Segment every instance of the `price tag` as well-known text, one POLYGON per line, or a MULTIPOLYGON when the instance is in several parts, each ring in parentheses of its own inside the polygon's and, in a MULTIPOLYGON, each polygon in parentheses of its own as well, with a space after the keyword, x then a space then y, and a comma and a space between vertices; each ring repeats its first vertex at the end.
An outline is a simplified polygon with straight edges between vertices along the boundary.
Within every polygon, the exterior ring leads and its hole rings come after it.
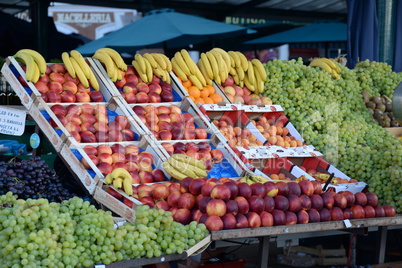
POLYGON ((348 228, 352 227, 352 225, 349 219, 343 220, 344 223, 346 228, 348 228))
POLYGON ((24 133, 25 127, 26 115, 26 111, 23 111, 3 106, 0 106, 0 133, 9 135, 20 136, 24 133))

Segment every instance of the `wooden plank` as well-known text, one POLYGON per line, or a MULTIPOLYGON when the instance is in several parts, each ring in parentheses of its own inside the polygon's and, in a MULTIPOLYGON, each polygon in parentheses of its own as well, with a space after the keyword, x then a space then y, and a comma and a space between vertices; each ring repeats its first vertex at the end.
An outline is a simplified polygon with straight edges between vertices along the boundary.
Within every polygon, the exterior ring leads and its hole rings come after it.
MULTIPOLYGON (((328 222, 313 223, 290 225, 286 225, 266 227, 252 228, 239 229, 216 231, 211 232, 212 241, 217 240, 252 237, 271 236, 287 234, 291 234, 313 232, 318 232, 340 230, 348 230, 345 225, 344 221, 330 221, 328 222)), ((398 215, 394 217, 359 219, 350 220, 350 228, 361 228, 383 226, 402 225, 402 215, 398 215)))

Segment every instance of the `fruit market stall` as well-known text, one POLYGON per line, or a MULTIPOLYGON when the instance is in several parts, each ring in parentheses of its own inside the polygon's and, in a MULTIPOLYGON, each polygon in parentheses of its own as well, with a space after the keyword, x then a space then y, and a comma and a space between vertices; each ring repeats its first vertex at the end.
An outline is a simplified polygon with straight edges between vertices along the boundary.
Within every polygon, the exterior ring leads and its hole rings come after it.
MULTIPOLYGON (((63 221, 68 234, 54 237, 54 254, 46 255, 39 246, 41 241, 33 233, 27 250, 35 249, 36 257, 25 252, 25 243, 8 231, 14 228, 28 230, 35 228, 21 219, 8 220, 3 231, 12 242, 6 249, 8 253, 19 246, 17 255, 2 256, 9 264, 29 261, 36 258, 50 264, 54 258, 62 258, 65 264, 88 266, 102 263, 113 267, 136 266, 186 258, 205 249, 211 241, 234 238, 259 237, 261 251, 266 251, 270 235, 323 233, 331 231, 363 231, 375 227, 382 234, 377 261, 383 261, 385 235, 388 226, 400 227, 399 206, 400 200, 394 185, 398 185, 399 167, 389 164, 389 178, 379 170, 392 159, 398 159, 400 153, 383 151, 383 158, 373 157, 374 151, 400 146, 399 141, 373 121, 362 96, 354 92, 363 87, 369 94, 393 96, 391 88, 399 78, 398 74, 390 73, 384 92, 374 92, 381 84, 369 68, 376 63, 361 63, 355 73, 329 59, 314 60, 310 67, 295 61, 283 62, 275 61, 264 64, 254 59, 249 60, 242 53, 215 48, 203 54, 198 62, 193 61, 186 50, 179 50, 171 60, 159 53, 136 54, 128 66, 113 49, 100 49, 91 57, 85 59, 75 51, 62 54, 63 63, 47 64, 35 52, 23 50, 8 58, 1 71, 16 90, 23 104, 50 141, 72 174, 99 208, 93 207, 79 199, 63 200, 60 205, 48 205, 57 210, 47 213, 48 206, 45 200, 18 200, 9 194, 4 195, 1 213, 19 211, 28 217, 41 218, 38 232, 52 237, 53 227, 48 219, 62 212, 76 222, 63 221), (372 129, 383 135, 384 144, 372 129), (368 76, 372 77, 373 85, 367 85, 368 76)), ((261 267, 267 264, 267 255, 262 254, 261 267)), ((8 180, 5 189, 13 188, 8 180)))

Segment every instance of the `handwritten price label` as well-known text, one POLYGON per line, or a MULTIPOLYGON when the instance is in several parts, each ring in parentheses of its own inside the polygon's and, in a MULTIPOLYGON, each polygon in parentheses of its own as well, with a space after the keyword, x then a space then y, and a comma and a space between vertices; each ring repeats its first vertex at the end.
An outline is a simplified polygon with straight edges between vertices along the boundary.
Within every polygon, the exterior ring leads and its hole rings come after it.
POLYGON ((20 136, 24 133, 25 127, 26 116, 26 112, 20 110, 2 106, 0 106, 0 133, 9 135, 20 136))

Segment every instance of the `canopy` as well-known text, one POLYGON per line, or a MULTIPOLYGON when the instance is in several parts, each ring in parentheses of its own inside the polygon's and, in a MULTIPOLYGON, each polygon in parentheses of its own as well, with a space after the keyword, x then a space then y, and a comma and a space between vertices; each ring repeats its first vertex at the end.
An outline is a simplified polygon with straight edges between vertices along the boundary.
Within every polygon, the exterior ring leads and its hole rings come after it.
POLYGON ((206 19, 199 17, 175 12, 170 9, 152 11, 142 18, 120 29, 77 48, 80 53, 84 55, 89 55, 94 54, 97 49, 104 47, 109 47, 114 49, 121 53, 123 52, 132 53, 139 49, 148 48, 170 48, 181 47, 211 40, 227 38, 245 34, 249 31, 247 28, 206 19))
POLYGON ((278 44, 289 43, 317 42, 326 42, 347 41, 347 24, 343 23, 313 23, 308 25, 299 27, 286 31, 270 35, 245 42, 245 44, 263 44, 274 43, 278 44))

